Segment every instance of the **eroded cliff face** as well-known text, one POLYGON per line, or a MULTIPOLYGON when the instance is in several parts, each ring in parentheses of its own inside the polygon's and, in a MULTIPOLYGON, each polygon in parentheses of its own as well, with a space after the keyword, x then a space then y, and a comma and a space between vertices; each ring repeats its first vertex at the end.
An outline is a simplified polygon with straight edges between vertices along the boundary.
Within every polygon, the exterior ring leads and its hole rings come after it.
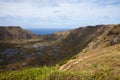
POLYGON ((62 41, 62 43, 67 45, 71 47, 70 48, 74 54, 76 54, 80 52, 86 47, 88 46, 88 44, 101 35, 105 33, 110 31, 115 25, 95 25, 97 26, 92 26, 82 27, 72 30, 69 31, 69 34, 67 34, 66 39, 65 37, 62 41))
POLYGON ((37 37, 38 36, 29 31, 25 30, 24 30, 19 26, 0 26, 0 40, 8 40, 21 39, 29 39, 37 37))

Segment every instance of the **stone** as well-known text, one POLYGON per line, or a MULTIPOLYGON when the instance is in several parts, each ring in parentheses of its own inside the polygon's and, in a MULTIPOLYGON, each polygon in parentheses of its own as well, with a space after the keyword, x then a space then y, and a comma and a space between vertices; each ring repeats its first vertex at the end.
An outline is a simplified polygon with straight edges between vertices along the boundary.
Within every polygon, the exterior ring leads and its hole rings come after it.
POLYGON ((26 66, 28 64, 26 63, 22 63, 22 66, 26 66))
POLYGON ((35 44, 34 46, 33 44, 33 48, 39 48, 39 46, 35 44))
POLYGON ((13 48, 9 48, 5 50, 4 54, 9 55, 7 56, 11 56, 14 55, 18 53, 18 50, 13 48))
POLYGON ((1 60, 0 58, 0 63, 3 62, 2 58, 1 60))
POLYGON ((36 54, 41 55, 44 53, 39 52, 36 54))
POLYGON ((111 42, 111 45, 114 45, 118 43, 120 39, 120 37, 118 36, 114 36, 111 42))
POLYGON ((60 51, 57 49, 52 49, 55 51, 60 51))

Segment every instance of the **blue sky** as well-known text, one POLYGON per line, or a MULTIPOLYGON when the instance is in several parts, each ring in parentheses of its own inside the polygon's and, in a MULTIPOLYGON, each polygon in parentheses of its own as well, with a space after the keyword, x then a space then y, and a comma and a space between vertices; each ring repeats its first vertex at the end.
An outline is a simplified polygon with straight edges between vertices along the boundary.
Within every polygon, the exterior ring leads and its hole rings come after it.
POLYGON ((68 28, 66 29, 74 28, 82 26, 92 25, 103 24, 119 24, 120 22, 120 0, 0 0, 0 25, 3 26, 10 26, 8 25, 20 26, 24 28, 68 28))

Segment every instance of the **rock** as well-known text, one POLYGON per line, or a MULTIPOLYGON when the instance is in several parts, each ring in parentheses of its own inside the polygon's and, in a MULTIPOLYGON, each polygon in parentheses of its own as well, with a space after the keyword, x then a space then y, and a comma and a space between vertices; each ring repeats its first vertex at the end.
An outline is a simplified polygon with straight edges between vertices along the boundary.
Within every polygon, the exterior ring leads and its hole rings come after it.
POLYGON ((61 47, 57 46, 52 46, 52 48, 56 48, 59 49, 61 47))
POLYGON ((31 54, 26 57, 32 57, 36 54, 34 53, 31 54))
POLYGON ((33 48, 39 48, 39 46, 35 44, 34 46, 33 44, 33 48))
POLYGON ((39 52, 37 54, 41 56, 43 53, 39 52))
POLYGON ((60 50, 56 49, 52 49, 57 52, 60 50))
POLYGON ((33 48, 38 49, 42 49, 46 46, 45 45, 43 46, 39 46, 35 44, 34 46, 33 44, 33 48))
POLYGON ((57 50, 61 47, 58 46, 52 46, 53 50, 57 52, 60 50, 57 50))
POLYGON ((39 46, 40 50, 41 49, 45 48, 45 46, 39 46))
POLYGON ((0 52, 0 56, 3 56, 4 55, 3 52, 0 52))
POLYGON ((45 46, 49 46, 49 44, 45 44, 45 46))
POLYGON ((20 54, 25 54, 22 52, 20 52, 20 54))
POLYGON ((16 70, 16 68, 12 68, 9 70, 16 70))
POLYGON ((55 53, 55 56, 58 57, 59 55, 59 53, 55 53))
POLYGON ((18 50, 13 48, 9 48, 5 50, 4 54, 8 55, 6 56, 11 56, 17 54, 18 52, 18 50))
POLYGON ((30 46, 24 46, 24 48, 30 48, 30 46))
POLYGON ((111 45, 119 44, 117 43, 120 41, 120 37, 118 36, 114 36, 111 42, 111 45))
POLYGON ((22 66, 26 66, 28 64, 26 63, 22 63, 22 66))
POLYGON ((1 60, 0 58, 0 63, 3 62, 2 58, 1 60))

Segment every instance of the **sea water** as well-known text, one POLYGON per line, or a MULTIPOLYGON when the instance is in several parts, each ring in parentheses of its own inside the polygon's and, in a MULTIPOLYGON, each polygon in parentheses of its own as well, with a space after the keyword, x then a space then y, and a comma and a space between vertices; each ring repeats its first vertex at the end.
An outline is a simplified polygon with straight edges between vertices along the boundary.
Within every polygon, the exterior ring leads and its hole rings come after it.
POLYGON ((60 32, 68 30, 69 29, 26 29, 34 33, 35 34, 51 34, 56 32, 60 32))

